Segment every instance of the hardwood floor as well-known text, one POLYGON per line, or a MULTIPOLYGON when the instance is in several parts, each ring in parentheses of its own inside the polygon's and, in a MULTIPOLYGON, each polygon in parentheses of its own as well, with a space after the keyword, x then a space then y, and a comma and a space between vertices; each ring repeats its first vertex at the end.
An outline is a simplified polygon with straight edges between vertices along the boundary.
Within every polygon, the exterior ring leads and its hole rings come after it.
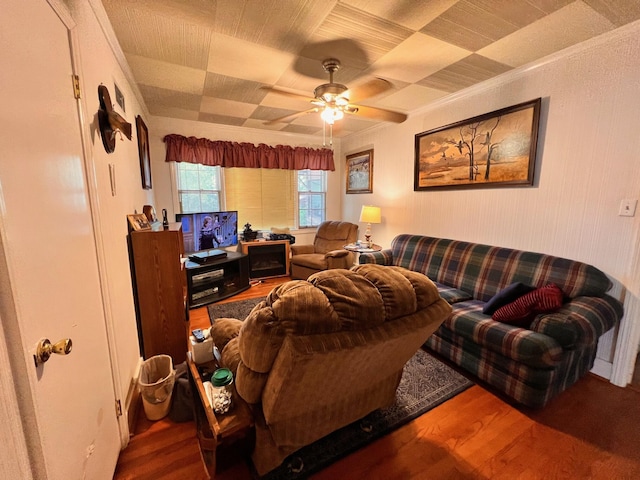
MULTIPOLYGON (((399 429, 334 464, 312 477, 316 480, 353 479, 465 479, 542 479, 617 479, 640 479, 640 391, 629 388, 621 389, 593 375, 588 375, 541 410, 535 411, 514 407, 483 387, 476 385, 399 429)), ((121 452, 114 479, 120 480, 143 479, 163 480, 180 479, 198 480, 206 477, 199 454, 193 422, 177 424, 165 419, 149 423, 141 409, 134 434, 128 447, 121 452)), ((249 467, 240 459, 215 477, 221 480, 252 479, 249 467)), ((273 279, 254 287, 226 301, 233 301, 265 295, 283 279, 273 279)), ((192 327, 207 327, 209 323, 207 308, 190 311, 192 327)))

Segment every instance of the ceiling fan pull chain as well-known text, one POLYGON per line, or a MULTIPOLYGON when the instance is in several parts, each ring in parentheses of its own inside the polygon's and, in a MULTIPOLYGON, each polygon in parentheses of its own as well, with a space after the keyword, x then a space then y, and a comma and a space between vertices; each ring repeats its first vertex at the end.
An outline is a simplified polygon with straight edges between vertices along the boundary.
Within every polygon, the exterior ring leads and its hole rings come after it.
POLYGON ((323 146, 327 147, 326 146, 326 122, 323 121, 323 146))

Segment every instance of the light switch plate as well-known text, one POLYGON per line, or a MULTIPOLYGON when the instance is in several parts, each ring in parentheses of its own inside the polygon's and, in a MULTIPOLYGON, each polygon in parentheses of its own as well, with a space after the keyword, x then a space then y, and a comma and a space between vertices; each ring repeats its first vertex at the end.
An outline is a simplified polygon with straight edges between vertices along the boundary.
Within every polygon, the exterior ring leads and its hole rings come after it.
POLYGON ((634 217, 637 205, 637 199, 623 199, 621 202, 619 212, 619 216, 625 216, 634 217))

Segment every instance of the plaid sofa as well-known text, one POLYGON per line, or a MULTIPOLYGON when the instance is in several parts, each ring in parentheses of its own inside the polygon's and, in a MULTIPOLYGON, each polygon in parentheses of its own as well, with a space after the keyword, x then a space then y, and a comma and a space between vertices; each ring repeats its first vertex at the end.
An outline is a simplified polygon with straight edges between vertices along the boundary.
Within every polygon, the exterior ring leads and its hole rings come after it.
POLYGON ((473 243, 416 235, 402 234, 393 239, 391 248, 377 252, 360 254, 359 262, 399 266, 425 274, 436 283, 442 297, 452 305, 452 314, 426 342, 426 346, 525 406, 542 407, 552 398, 573 384, 593 367, 599 337, 614 326, 624 314, 621 303, 605 293, 613 286, 608 277, 595 267, 580 262, 548 255, 473 243), (554 312, 537 315, 528 329, 501 323, 482 313, 483 305, 497 293, 516 281, 538 288, 553 282, 562 289, 565 299, 562 307, 554 312))

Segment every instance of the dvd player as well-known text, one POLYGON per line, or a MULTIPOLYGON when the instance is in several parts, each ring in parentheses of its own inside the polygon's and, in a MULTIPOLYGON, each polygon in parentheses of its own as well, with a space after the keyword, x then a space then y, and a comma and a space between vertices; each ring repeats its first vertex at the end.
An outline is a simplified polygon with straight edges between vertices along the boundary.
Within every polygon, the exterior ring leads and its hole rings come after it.
POLYGON ((227 252, 223 250, 214 249, 214 250, 200 252, 193 254, 188 257, 190 261, 200 264, 204 264, 208 263, 227 257, 227 252))

